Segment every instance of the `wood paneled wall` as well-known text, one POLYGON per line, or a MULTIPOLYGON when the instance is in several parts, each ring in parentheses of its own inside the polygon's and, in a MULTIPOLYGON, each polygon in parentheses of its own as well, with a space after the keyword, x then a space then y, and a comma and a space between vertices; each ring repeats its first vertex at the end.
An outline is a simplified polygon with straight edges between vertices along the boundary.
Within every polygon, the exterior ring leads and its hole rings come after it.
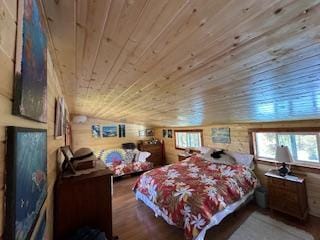
MULTIPOLYGON (((156 138, 164 140, 165 145, 166 161, 169 163, 173 163, 178 161, 178 153, 182 151, 175 149, 174 137, 172 138, 162 138, 162 129, 203 129, 203 136, 204 146, 208 146, 218 148, 227 149, 233 151, 248 153, 250 152, 249 145, 248 128, 270 128, 293 127, 320 127, 320 120, 314 120, 310 121, 282 122, 268 123, 240 124, 220 125, 216 125, 204 126, 189 128, 156 128, 155 133, 156 138), (211 128, 215 128, 218 127, 229 127, 231 132, 231 144, 216 144, 212 143, 211 136, 211 128)), ((306 175, 307 179, 307 191, 310 210, 310 214, 320 217, 320 174, 313 173, 309 172, 299 172, 306 175)), ((266 179, 263 174, 274 167, 272 166, 260 163, 256 165, 255 171, 260 180, 261 180, 262 184, 266 184, 266 179)))
POLYGON ((43 124, 39 123, 15 116, 11 115, 12 101, 12 94, 14 75, 15 47, 17 20, 17 0, 0 0, 0 71, 0 156, 0 237, 2 239, 5 224, 4 215, 4 189, 5 179, 4 179, 6 139, 5 128, 7 126, 16 126, 34 128, 40 128, 47 129, 48 133, 48 195, 46 201, 42 210, 47 209, 47 224, 46 233, 49 239, 53 239, 53 188, 57 173, 56 166, 56 151, 60 146, 64 145, 64 139, 56 140, 54 138, 54 116, 55 98, 62 95, 62 93, 58 79, 51 60, 50 54, 48 51, 48 74, 48 124, 43 124))
POLYGON ((100 138, 96 138, 92 137, 91 128, 92 124, 98 124, 101 126, 117 126, 118 128, 119 123, 111 122, 105 121, 107 120, 89 118, 87 122, 83 124, 77 124, 73 123, 71 126, 72 132, 72 147, 74 151, 82 147, 88 147, 92 149, 106 149, 121 148, 121 143, 132 142, 136 143, 140 140, 145 140, 151 137, 145 137, 139 136, 139 130, 144 130, 148 128, 148 127, 144 125, 132 124, 125 124, 126 128, 126 137, 122 138, 116 137, 100 138))

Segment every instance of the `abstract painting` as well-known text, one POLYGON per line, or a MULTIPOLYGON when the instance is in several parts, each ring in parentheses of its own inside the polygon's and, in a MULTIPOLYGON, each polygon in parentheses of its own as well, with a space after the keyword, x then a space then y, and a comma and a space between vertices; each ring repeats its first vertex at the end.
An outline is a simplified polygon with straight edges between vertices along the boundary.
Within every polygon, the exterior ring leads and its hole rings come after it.
POLYGON ((13 104, 13 114, 37 121, 47 123, 47 42, 45 26, 43 17, 41 13, 38 0, 26 0, 24 1, 19 1, 19 9, 18 30, 16 52, 15 78, 13 104))
POLYGON ((33 230, 43 204, 47 195, 47 132, 43 129, 32 129, 13 127, 7 127, 7 147, 6 170, 7 171, 6 180, 7 187, 6 192, 7 197, 6 202, 6 218, 5 239, 30 239, 33 230))
POLYGON ((230 133, 230 128, 212 128, 212 142, 215 143, 229 143, 231 142, 230 133))
POLYGON ((102 129, 102 133, 103 137, 116 137, 117 135, 117 126, 103 126, 102 129))
POLYGON ((92 137, 96 138, 100 138, 101 136, 101 130, 100 125, 92 125, 91 127, 92 133, 92 137))
POLYGON ((40 220, 40 224, 38 229, 35 235, 34 240, 44 240, 48 238, 45 236, 46 222, 46 211, 45 211, 40 220))

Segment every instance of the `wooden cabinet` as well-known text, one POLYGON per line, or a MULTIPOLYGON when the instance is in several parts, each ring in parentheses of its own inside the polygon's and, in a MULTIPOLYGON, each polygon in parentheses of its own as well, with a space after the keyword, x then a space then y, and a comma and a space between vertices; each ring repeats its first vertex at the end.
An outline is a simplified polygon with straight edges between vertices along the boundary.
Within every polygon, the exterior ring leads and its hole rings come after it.
POLYGON ((108 239, 112 239, 112 198, 111 193, 112 189, 112 172, 104 168, 90 173, 77 176, 60 178, 57 181, 55 186, 54 225, 54 239, 66 239, 69 234, 82 227, 87 226, 98 229, 106 234, 108 239))
POLYGON ((150 144, 146 142, 138 144, 138 149, 141 151, 151 152, 151 156, 147 159, 148 161, 153 163, 155 167, 156 166, 159 166, 164 165, 163 145, 163 144, 159 142, 156 144, 150 144))
POLYGON ((276 171, 272 171, 265 174, 268 179, 268 187, 269 205, 270 209, 279 211, 298 218, 301 219, 306 219, 308 213, 307 196, 306 194, 305 179, 300 177, 296 178, 290 176, 286 177, 282 177, 278 175, 276 171))

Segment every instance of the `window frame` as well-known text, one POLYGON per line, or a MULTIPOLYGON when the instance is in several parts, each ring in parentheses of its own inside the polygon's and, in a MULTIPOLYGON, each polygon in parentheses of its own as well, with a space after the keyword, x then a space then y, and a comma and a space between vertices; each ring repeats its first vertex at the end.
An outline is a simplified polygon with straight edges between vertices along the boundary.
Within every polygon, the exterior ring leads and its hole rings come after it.
MULTIPOLYGON (((176 133, 183 132, 187 132, 185 133, 192 132, 198 132, 200 133, 201 145, 200 147, 203 146, 203 130, 201 129, 190 129, 182 130, 178 129, 180 130, 174 130, 174 135, 175 149, 181 150, 185 150, 187 148, 182 148, 177 146, 176 135, 176 133)), ((195 148, 189 148, 192 150, 198 150, 195 148)))
MULTIPOLYGON (((261 157, 260 157, 255 153, 257 153, 256 144, 256 137, 255 133, 286 133, 297 133, 298 136, 300 132, 301 133, 306 134, 310 133, 311 136, 317 132, 319 132, 320 134, 320 127, 294 127, 290 128, 258 128, 248 129, 249 139, 249 143, 250 153, 254 155, 256 159, 264 161, 275 162, 276 162, 276 160, 271 158, 261 157)), ((319 159, 319 162, 312 162, 300 160, 296 160, 290 165, 300 165, 320 167, 320 161, 319 159)), ((317 136, 318 154, 320 159, 320 157, 320 145, 319 136, 317 136)))

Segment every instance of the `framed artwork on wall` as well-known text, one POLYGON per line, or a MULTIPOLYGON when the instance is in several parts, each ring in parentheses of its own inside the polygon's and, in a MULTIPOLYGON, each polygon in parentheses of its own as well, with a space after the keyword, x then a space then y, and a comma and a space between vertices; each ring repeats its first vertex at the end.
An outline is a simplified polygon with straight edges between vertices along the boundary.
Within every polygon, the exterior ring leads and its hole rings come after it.
POLYGON ((42 216, 41 216, 40 220, 39 227, 36 233, 35 232, 34 240, 46 240, 47 238, 45 233, 46 227, 46 210, 42 216))
POLYGON ((18 8, 18 26, 16 52, 15 77, 13 100, 13 114, 40 122, 47 123, 47 41, 44 20, 40 8, 38 0, 32 0, 24 1, 20 0, 18 8))
POLYGON ((102 129, 102 135, 104 138, 107 137, 116 137, 117 135, 117 126, 103 126, 102 129))
POLYGON ((5 239, 30 239, 33 230, 43 204, 47 195, 47 131, 43 129, 33 129, 14 127, 7 127, 7 134, 6 181, 6 214, 5 239))
POLYGON ((154 132, 153 129, 146 129, 145 132, 146 132, 146 136, 154 136, 154 132))
POLYGON ((54 135, 56 139, 61 138, 65 135, 66 121, 66 115, 64 99, 63 97, 57 97, 55 103, 55 122, 54 135))
POLYGON ((126 132, 125 125, 124 124, 120 124, 119 127, 119 137, 121 138, 122 137, 126 137, 126 132))
POLYGON ((93 125, 91 126, 92 136, 94 138, 100 138, 101 136, 101 129, 100 125, 93 125))
POLYGON ((161 130, 163 131, 163 138, 166 138, 167 136, 167 130, 165 129, 161 130))
POLYGON ((230 132, 230 128, 212 128, 212 142, 215 143, 231 143, 230 132))
POLYGON ((146 136, 146 130, 139 130, 138 133, 139 136, 142 137, 146 136))
POLYGON ((168 138, 172 138, 173 137, 172 130, 173 129, 169 129, 167 134, 168 136, 168 138))

